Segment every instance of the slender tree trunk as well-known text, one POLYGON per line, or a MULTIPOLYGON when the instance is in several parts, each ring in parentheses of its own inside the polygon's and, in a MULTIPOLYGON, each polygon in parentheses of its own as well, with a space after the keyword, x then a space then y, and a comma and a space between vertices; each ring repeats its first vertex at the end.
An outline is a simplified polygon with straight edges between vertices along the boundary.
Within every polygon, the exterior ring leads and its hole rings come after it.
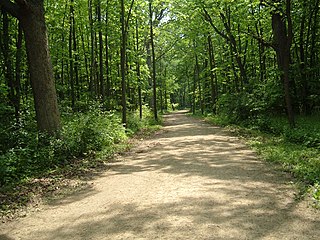
POLYGON ((165 101, 164 99, 165 103, 165 109, 167 112, 168 108, 168 103, 167 88, 166 80, 167 76, 167 67, 165 67, 164 78, 164 84, 163 82, 164 86, 164 95, 165 101))
POLYGON ((192 102, 192 112, 194 116, 196 113, 196 86, 197 82, 196 79, 197 81, 196 77, 197 71, 196 73, 197 69, 197 67, 195 64, 194 71, 193 83, 192 102))
POLYGON ((306 73, 306 57, 304 43, 305 24, 306 18, 306 1, 304 1, 303 12, 301 19, 300 31, 299 38, 299 43, 300 61, 299 65, 301 76, 302 85, 301 94, 301 104, 302 108, 301 111, 303 115, 307 115, 309 111, 308 103, 307 99, 308 93, 308 83, 306 73))
POLYGON ((83 51, 85 54, 84 58, 85 72, 85 79, 89 80, 88 81, 88 86, 90 86, 90 76, 88 64, 88 59, 86 53, 87 53, 89 48, 87 49, 85 45, 85 41, 83 31, 82 33, 81 28, 79 28, 80 36, 81 36, 82 46, 83 51))
POLYGON ((110 110, 111 96, 111 87, 109 70, 110 66, 109 68, 109 1, 107 0, 106 7, 106 16, 105 23, 106 27, 105 32, 105 46, 106 44, 105 50, 106 48, 105 52, 106 56, 105 55, 106 75, 106 91, 107 105, 107 109, 110 110))
POLYGON ((95 38, 93 22, 93 5, 92 0, 89 0, 88 3, 89 18, 90 34, 90 62, 91 60, 90 67, 90 77, 89 90, 92 96, 93 95, 94 97, 95 87, 95 38))
POLYGON ((21 70, 22 52, 23 32, 20 22, 19 21, 18 28, 18 37, 16 45, 17 50, 16 53, 16 66, 15 73, 16 71, 15 82, 15 114, 17 122, 19 122, 20 112, 20 106, 21 90, 20 92, 21 86, 21 70))
POLYGON ((8 15, 8 13, 4 10, 2 10, 3 20, 2 18, 3 24, 3 36, 2 34, 3 41, 2 48, 4 63, 4 69, 5 79, 6 79, 9 92, 8 93, 8 97, 11 106, 15 107, 15 99, 14 82, 13 63, 12 65, 10 50, 10 42, 9 27, 10 21, 8 15))
POLYGON ((126 70, 125 68, 126 64, 126 39, 125 20, 125 15, 124 0, 121 0, 121 30, 122 34, 121 43, 121 77, 122 97, 122 123, 125 124, 126 124, 127 120, 127 116, 126 114, 127 110, 126 97, 126 78, 125 80, 126 70))
POLYGON ((312 17, 313 21, 312 27, 311 30, 311 37, 310 56, 310 65, 311 69, 314 69, 311 74, 312 79, 316 79, 317 77, 317 71, 318 71, 316 66, 316 58, 317 54, 316 47, 317 40, 319 35, 317 33, 319 20, 319 16, 318 16, 320 8, 320 0, 316 0, 316 2, 314 8, 314 13, 312 17))
POLYGON ((200 77, 200 68, 198 59, 198 55, 196 53, 195 58, 196 63, 195 68, 195 81, 197 85, 198 83, 199 97, 199 105, 202 115, 204 112, 202 98, 202 93, 200 77))
POLYGON ((75 90, 74 71, 74 67, 73 48, 73 31, 74 27, 73 23, 74 13, 74 7, 73 9, 74 0, 71 0, 70 5, 69 27, 69 73, 70 81, 71 99, 71 106, 74 111, 75 111, 75 90))
POLYGON ((156 71, 155 50, 154 40, 153 25, 153 21, 152 0, 149 0, 149 15, 150 33, 151 44, 152 60, 152 73, 153 91, 153 105, 154 117, 156 121, 158 120, 157 103, 157 90, 156 71))
POLYGON ((136 50, 137 54, 136 61, 136 69, 138 81, 138 95, 139 113, 140 119, 144 118, 143 117, 142 100, 142 90, 141 86, 142 84, 141 79, 141 75, 139 53, 140 48, 139 45, 139 28, 138 19, 136 19, 136 50))
POLYGON ((213 50, 212 39, 210 35, 208 35, 208 43, 209 59, 210 65, 209 63, 210 69, 210 79, 211 91, 211 95, 212 109, 213 113, 216 113, 216 109, 217 91, 217 76, 214 70, 215 66, 215 61, 214 54, 213 50))
POLYGON ((99 34, 98 32, 99 38, 99 69, 100 95, 102 103, 104 103, 105 99, 104 79, 103 56, 103 41, 102 28, 101 9, 101 1, 99 0, 97 2, 97 11, 99 27, 99 34))
MULTIPOLYGON (((162 78, 163 80, 162 75, 162 63, 161 58, 159 59, 160 65, 159 70, 160 74, 159 81, 160 97, 160 111, 162 115, 163 113, 163 85, 162 78)), ((161 53, 160 54, 161 56, 161 53)))
MULTIPOLYGON (((259 63, 260 77, 260 81, 262 84, 265 80, 266 70, 266 61, 265 46, 263 43, 259 42, 259 63)), ((261 25, 261 21, 260 18, 258 22, 255 26, 257 35, 260 39, 263 39, 264 37, 264 33, 263 29, 261 25)), ((259 14, 261 10, 261 7, 259 4, 259 14)), ((252 12, 252 13, 254 17, 254 9, 252 12)), ((253 66, 253 67, 255 71, 255 66, 253 66)))
POLYGON ((73 29, 72 28, 73 46, 73 51, 75 54, 74 64, 75 80, 75 90, 76 100, 80 101, 80 90, 79 71, 79 60, 77 44, 76 29, 76 24, 74 14, 74 9, 73 11, 72 23, 73 29))

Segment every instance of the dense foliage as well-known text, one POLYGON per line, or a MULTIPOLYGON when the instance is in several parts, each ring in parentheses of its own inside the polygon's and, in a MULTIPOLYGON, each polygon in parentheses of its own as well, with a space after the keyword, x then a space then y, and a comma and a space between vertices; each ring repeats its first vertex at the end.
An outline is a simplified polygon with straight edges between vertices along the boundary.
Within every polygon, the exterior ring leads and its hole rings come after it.
POLYGON ((146 116, 142 121, 137 113, 133 113, 129 118, 128 127, 124 128, 121 122, 121 118, 118 113, 104 112, 96 108, 94 108, 85 113, 67 114, 63 116, 63 126, 59 138, 54 137, 43 134, 39 134, 35 129, 35 123, 29 119, 24 120, 19 127, 11 126, 3 126, 9 128, 1 128, 1 143, 6 143, 1 145, 0 166, 0 187, 14 183, 18 183, 47 173, 55 169, 69 164, 84 157, 93 157, 100 152, 104 153, 104 157, 110 156, 116 149, 115 144, 125 143, 128 137, 139 130, 148 126, 154 123, 151 112, 146 110, 146 116))

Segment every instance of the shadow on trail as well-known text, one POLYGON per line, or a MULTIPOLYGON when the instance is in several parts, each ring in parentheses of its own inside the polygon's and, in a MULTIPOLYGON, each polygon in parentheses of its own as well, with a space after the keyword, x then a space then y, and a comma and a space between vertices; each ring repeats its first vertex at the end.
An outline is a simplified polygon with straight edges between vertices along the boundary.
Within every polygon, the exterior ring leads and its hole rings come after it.
MULTIPOLYGON (((159 239, 269 239, 269 235, 271 239, 317 239, 317 235, 311 237, 310 232, 317 230, 318 226, 316 222, 310 227, 298 234, 288 235, 283 229, 290 229, 292 234, 294 231, 294 225, 296 221, 304 222, 309 219, 302 219, 290 213, 295 206, 294 203, 285 209, 278 209, 276 206, 267 213, 261 213, 260 208, 267 199, 262 199, 259 204, 251 205, 228 207, 227 206, 232 204, 232 199, 228 199, 223 202, 218 202, 205 197, 200 200, 195 198, 186 198, 179 202, 157 204, 142 208, 136 204, 126 204, 128 205, 117 204, 111 205, 108 209, 102 212, 83 216, 81 218, 86 220, 78 224, 70 223, 70 220, 78 221, 80 219, 67 219, 70 224, 67 224, 46 234, 50 234, 48 240, 59 239, 159 239), (202 231, 210 228, 210 234, 203 234, 202 231), (124 238, 116 238, 119 234, 124 238), (243 217, 248 215, 248 219, 243 217)), ((42 232, 37 232, 41 236, 42 232)))
MULTIPOLYGON (((131 156, 131 160, 111 168, 110 175, 133 175, 148 172, 168 176, 168 181, 179 181, 185 183, 180 185, 187 192, 186 185, 190 184, 190 189, 197 189, 204 194, 194 196, 181 194, 179 201, 157 202, 149 205, 136 203, 116 204, 111 205, 101 212, 83 216, 79 219, 68 219, 63 227, 46 231, 50 239, 116 239, 121 235, 123 239, 134 239, 138 238, 151 239, 317 239, 320 233, 320 220, 316 221, 305 219, 295 213, 297 203, 292 197, 285 194, 290 187, 287 183, 290 179, 284 174, 274 171, 256 158, 255 154, 243 145, 239 144, 237 138, 229 136, 224 130, 186 117, 183 112, 166 116, 166 126, 164 132, 154 139, 151 145, 139 150, 131 156), (296 232, 295 226, 308 222, 301 232, 296 232), (223 197, 219 198, 211 197, 212 192, 223 197)), ((168 182, 162 182, 164 191, 170 186, 168 182)), ((179 195, 179 184, 175 190, 179 195)), ((41 236, 43 232, 39 232, 34 236, 41 236)), ((85 197, 88 192, 79 197, 85 197)))

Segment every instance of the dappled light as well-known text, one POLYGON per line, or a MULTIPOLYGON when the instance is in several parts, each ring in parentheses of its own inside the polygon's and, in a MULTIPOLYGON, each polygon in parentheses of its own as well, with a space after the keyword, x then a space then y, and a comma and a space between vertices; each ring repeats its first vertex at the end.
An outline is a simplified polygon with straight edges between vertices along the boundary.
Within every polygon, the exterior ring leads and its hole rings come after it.
POLYGON ((320 0, 199 0, 48 0, 0 0, 0 240, 23 239, 73 240, 82 239, 318 239, 320 235, 320 63, 320 0))
POLYGON ((63 199, 54 201, 42 211, 15 222, 10 223, 2 230, 9 240, 11 236, 27 239, 166 239, 316 239, 320 232, 319 226, 320 222, 314 210, 305 208, 305 203, 295 200, 296 190, 287 174, 275 171, 273 166, 263 162, 236 137, 232 136, 225 130, 186 116, 184 111, 165 116, 165 127, 152 138, 141 143, 129 152, 110 163, 110 170, 94 180, 91 187, 63 199))

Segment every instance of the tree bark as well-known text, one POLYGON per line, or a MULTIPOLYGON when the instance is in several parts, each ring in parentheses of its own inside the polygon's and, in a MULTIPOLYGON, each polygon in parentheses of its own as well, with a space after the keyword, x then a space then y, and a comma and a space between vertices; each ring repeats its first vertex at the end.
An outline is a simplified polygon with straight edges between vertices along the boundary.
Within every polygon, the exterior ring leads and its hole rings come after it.
POLYGON ((208 35, 208 43, 209 59, 210 65, 209 63, 210 69, 210 78, 211 92, 212 110, 214 114, 216 113, 216 109, 217 91, 217 76, 214 71, 215 65, 215 61, 213 49, 212 39, 210 35, 208 35))
POLYGON ((101 8, 101 4, 100 0, 98 0, 97 3, 97 11, 99 27, 99 66, 99 73, 100 91, 100 95, 102 103, 104 103, 105 99, 105 94, 104 81, 104 77, 103 58, 103 42, 102 31, 102 27, 101 8))
POLYGON ((17 51, 16 50, 16 55, 15 74, 16 72, 15 79, 15 114, 17 122, 19 122, 20 113, 20 109, 21 89, 21 68, 22 52, 23 32, 20 22, 18 25, 18 37, 16 45, 17 51))
POLYGON ((121 76, 122 96, 122 123, 125 124, 126 124, 127 120, 127 116, 126 114, 127 110, 126 97, 126 81, 125 77, 126 73, 125 65, 126 59, 126 39, 125 20, 125 15, 124 0, 121 0, 121 31, 122 35, 121 42, 121 76))
POLYGON ((151 44, 152 62, 152 73, 153 91, 153 105, 154 117, 156 121, 158 120, 157 105, 157 87, 156 74, 156 70, 155 51, 154 41, 153 24, 153 20, 152 18, 153 14, 152 7, 152 0, 149 0, 149 15, 150 33, 151 44))
POLYGON ((73 9, 74 0, 71 0, 70 3, 70 7, 69 26, 69 69, 70 84, 71 96, 71 106, 73 110, 74 112, 75 110, 75 90, 74 67, 73 48, 73 42, 74 16, 74 7, 73 9))
POLYGON ((291 13, 290 15, 291 7, 291 0, 286 0, 286 11, 287 25, 284 18, 279 12, 274 12, 272 15, 272 26, 274 37, 274 46, 276 53, 277 57, 277 61, 281 76, 284 88, 286 106, 288 118, 289 123, 291 127, 295 126, 294 112, 293 109, 291 93, 290 78, 289 74, 290 66, 290 52, 292 41, 293 35, 292 30, 291 13))
POLYGON ((109 69, 109 30, 109 1, 107 0, 106 5, 106 12, 105 10, 106 16, 105 23, 106 27, 105 32, 105 46, 106 44, 105 51, 105 58, 106 76, 106 88, 105 93, 106 91, 107 105, 107 110, 110 110, 111 96, 111 87, 109 69))
POLYGON ((13 65, 11 59, 10 54, 11 56, 10 45, 10 40, 9 29, 10 21, 8 15, 8 13, 4 10, 2 10, 3 20, 2 18, 3 27, 3 31, 2 38, 3 40, 1 48, 3 55, 4 65, 4 73, 8 88, 8 98, 11 106, 15 107, 15 101, 14 82, 13 65))
POLYGON ((8 0, 1 0, 0 5, 6 10, 14 16, 18 18, 24 31, 27 55, 29 67, 32 88, 33 92, 35 107, 37 123, 38 128, 41 132, 45 132, 54 136, 60 129, 60 114, 59 112, 51 62, 49 51, 46 25, 45 22, 43 0, 20 0, 15 4, 8 0))
POLYGON ((138 19, 136 19, 136 50, 137 54, 136 61, 136 69, 138 81, 138 95, 139 113, 140 119, 144 118, 143 117, 142 100, 142 89, 141 74, 139 54, 139 28, 138 19))
POLYGON ((303 115, 307 115, 309 111, 308 100, 307 101, 308 91, 308 82, 306 72, 306 57, 304 43, 305 24, 306 18, 306 1, 304 1, 303 8, 303 13, 301 19, 300 29, 299 38, 299 49, 300 57, 299 66, 301 77, 302 86, 301 91, 301 112, 303 115))
POLYGON ((88 13, 89 17, 90 41, 90 74, 89 91, 93 97, 95 93, 95 82, 96 84, 95 77, 96 73, 95 72, 96 68, 95 67, 95 36, 94 32, 93 15, 93 4, 92 0, 89 0, 88 3, 88 13))

